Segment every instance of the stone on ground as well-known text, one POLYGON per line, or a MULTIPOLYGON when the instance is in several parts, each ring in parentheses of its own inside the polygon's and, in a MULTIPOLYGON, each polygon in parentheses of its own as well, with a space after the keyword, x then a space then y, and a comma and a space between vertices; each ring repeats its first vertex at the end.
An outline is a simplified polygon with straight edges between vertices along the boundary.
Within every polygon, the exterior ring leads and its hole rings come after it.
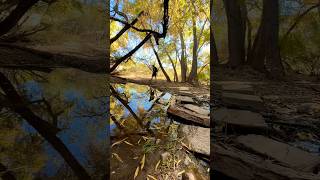
POLYGON ((185 121, 189 121, 189 122, 198 124, 209 127, 210 125, 210 119, 209 115, 205 114, 201 114, 197 112, 190 110, 182 106, 178 105, 171 104, 168 108, 167 111, 168 114, 178 117, 185 121))
POLYGON ((263 154, 279 162, 284 165, 300 171, 309 172, 313 172, 316 167, 320 164, 320 156, 297 148, 281 142, 279 142, 261 135, 247 135, 245 136, 240 136, 237 138, 237 142, 250 149, 260 154, 263 154))
POLYGON ((248 84, 241 84, 238 83, 234 84, 223 84, 222 86, 222 90, 225 92, 233 92, 240 93, 249 94, 253 94, 254 92, 254 91, 252 86, 248 84))
POLYGON ((189 87, 179 87, 177 88, 181 91, 189 91, 190 90, 189 87))
POLYGON ((195 105, 191 104, 186 104, 182 106, 190 110, 199 114, 206 115, 204 116, 209 116, 210 114, 210 113, 209 109, 195 105))
POLYGON ((196 179, 194 174, 190 172, 186 172, 182 174, 182 180, 198 180, 196 179))
POLYGON ((221 123, 226 123, 235 127, 248 128, 250 128, 260 130, 262 129, 265 130, 267 129, 267 125, 264 119, 261 114, 245 110, 239 110, 223 108, 219 108, 219 109, 213 111, 214 122, 221 123))
POLYGON ((180 125, 180 132, 182 137, 186 137, 184 138, 184 142, 188 147, 189 145, 190 150, 204 155, 209 156, 210 154, 210 128, 205 128, 197 126, 185 125, 180 125))
POLYGON ((248 110, 257 111, 263 111, 264 109, 264 105, 262 100, 259 96, 251 95, 236 93, 222 93, 222 101, 224 105, 231 107, 235 107, 248 110))
POLYGON ((314 103, 305 103, 301 104, 297 109, 297 112, 302 113, 312 114, 316 114, 320 113, 320 104, 314 103))
POLYGON ((176 101, 179 103, 183 104, 194 103, 194 101, 191 97, 187 96, 176 96, 176 101))

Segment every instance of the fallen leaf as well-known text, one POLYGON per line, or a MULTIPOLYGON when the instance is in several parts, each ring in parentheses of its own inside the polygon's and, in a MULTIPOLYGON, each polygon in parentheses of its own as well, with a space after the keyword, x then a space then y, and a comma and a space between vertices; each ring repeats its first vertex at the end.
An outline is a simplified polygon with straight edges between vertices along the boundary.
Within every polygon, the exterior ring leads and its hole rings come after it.
POLYGON ((123 163, 122 159, 120 157, 117 153, 112 153, 112 155, 116 157, 116 159, 122 163, 123 163))
POLYGON ((156 165, 155 167, 155 171, 157 171, 159 165, 161 161, 162 160, 159 160, 156 165))
POLYGON ((180 159, 179 161, 177 161, 176 165, 178 168, 178 166, 181 161, 180 159))
POLYGON ((135 146, 134 145, 128 142, 129 141, 125 141, 123 142, 131 146, 135 146))
POLYGON ((154 180, 157 180, 154 176, 150 175, 146 175, 149 177, 154 180))
POLYGON ((134 179, 138 176, 139 172, 139 166, 138 166, 135 171, 134 175, 134 179))
POLYGON ((120 144, 128 138, 128 137, 125 138, 112 144, 111 147, 116 146, 114 145, 120 144))
POLYGON ((185 144, 186 143, 181 142, 182 146, 183 146, 188 149, 190 148, 185 144))
POLYGON ((186 171, 184 170, 179 172, 178 172, 177 176, 178 176, 184 173, 186 171))
POLYGON ((145 163, 145 154, 144 154, 140 163, 141 163, 141 171, 144 167, 145 163))

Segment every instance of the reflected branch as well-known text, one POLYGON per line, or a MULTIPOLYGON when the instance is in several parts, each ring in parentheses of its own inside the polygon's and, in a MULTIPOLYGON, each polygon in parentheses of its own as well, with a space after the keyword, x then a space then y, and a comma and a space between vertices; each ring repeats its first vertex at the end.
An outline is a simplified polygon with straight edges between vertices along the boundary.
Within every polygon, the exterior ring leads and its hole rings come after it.
POLYGON ((144 126, 142 122, 142 119, 140 119, 128 104, 128 102, 121 98, 118 92, 110 85, 110 89, 112 94, 116 99, 120 101, 123 106, 125 106, 126 110, 127 108, 128 110, 137 121, 141 128, 145 127, 144 126))
POLYGON ((0 73, 0 87, 4 92, 6 97, 11 103, 10 109, 14 112, 18 114, 30 124, 33 128, 37 130, 37 132, 49 142, 52 146, 63 158, 71 168, 75 174, 79 179, 90 180, 91 178, 87 172, 69 150, 66 146, 56 135, 59 130, 46 121, 42 119, 33 113, 27 106, 27 104, 18 93, 14 87, 4 74, 0 73))

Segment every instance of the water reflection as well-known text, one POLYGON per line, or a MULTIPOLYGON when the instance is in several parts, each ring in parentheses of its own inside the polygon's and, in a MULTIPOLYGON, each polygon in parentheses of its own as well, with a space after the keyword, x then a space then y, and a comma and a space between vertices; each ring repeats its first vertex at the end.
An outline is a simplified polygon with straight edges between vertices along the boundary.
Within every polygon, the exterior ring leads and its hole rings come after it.
POLYGON ((82 72, 72 69, 58 69, 48 73, 44 73, 25 71, 16 71, 2 70, 1 74, 0 123, 0 172, 6 172, 13 175, 17 179, 100 179, 106 174, 107 162, 106 150, 107 128, 107 115, 108 111, 107 106, 108 101, 104 75, 100 75, 82 72))
MULTIPOLYGON (((166 114, 166 110, 171 96, 169 93, 161 92, 151 87, 129 83, 127 84, 115 84, 110 87, 111 91, 110 107, 111 117, 111 122, 110 126, 111 132, 111 152, 112 156, 111 161, 111 179, 132 179, 139 164, 141 165, 141 157, 148 165, 152 164, 156 164, 157 158, 155 158, 160 156, 149 156, 159 153, 157 150, 161 145, 160 141, 166 138, 168 128, 171 123, 166 114)), ((145 173, 149 170, 145 170, 144 173, 145 173)), ((143 172, 139 172, 140 175, 143 172)))

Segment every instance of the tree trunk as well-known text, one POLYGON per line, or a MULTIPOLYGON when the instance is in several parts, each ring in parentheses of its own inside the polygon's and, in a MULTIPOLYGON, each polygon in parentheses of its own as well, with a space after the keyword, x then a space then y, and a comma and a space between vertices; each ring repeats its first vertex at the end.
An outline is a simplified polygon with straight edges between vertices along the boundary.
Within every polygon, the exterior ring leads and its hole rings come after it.
POLYGON ((150 43, 152 47, 154 53, 156 57, 158 63, 160 67, 160 68, 162 71, 165 77, 168 82, 171 82, 170 78, 163 67, 157 52, 155 49, 155 48, 151 39, 150 38, 150 43))
POLYGON ((229 56, 229 60, 228 65, 231 67, 236 67, 244 63, 245 61, 245 35, 246 29, 245 18, 243 18, 243 14, 242 9, 244 5, 244 2, 240 2, 239 0, 224 0, 225 8, 227 16, 228 26, 228 38, 229 56))
POLYGON ((2 21, 0 23, 0 37, 4 35, 10 31, 19 21, 28 10, 40 0, 23 0, 21 1, 20 1, 16 8, 2 21))
POLYGON ((213 7, 214 7, 212 2, 211 1, 213 0, 210 0, 210 60, 212 56, 212 62, 211 60, 212 65, 218 65, 219 63, 219 58, 216 44, 214 30, 213 31, 214 14, 213 7))
POLYGON ((181 43, 181 56, 180 60, 181 72, 181 80, 182 82, 186 82, 187 78, 186 76, 187 72, 186 54, 184 53, 186 53, 186 49, 184 39, 183 33, 182 30, 179 34, 181 43))
POLYGON ((195 16, 196 16, 196 9, 194 4, 194 0, 192 2, 193 7, 192 22, 193 41, 193 50, 192 65, 191 70, 188 81, 192 83, 192 82, 197 81, 197 68, 198 60, 197 62, 198 56, 198 43, 197 32, 195 16))
POLYGON ((264 0, 263 5, 262 20, 252 49, 252 53, 250 58, 250 62, 253 68, 262 71, 268 70, 267 71, 272 78, 278 78, 284 75, 284 71, 283 66, 281 60, 279 44, 279 4, 278 0, 264 0))
POLYGON ((179 80, 178 81, 178 76, 176 68, 176 66, 173 61, 170 55, 165 48, 165 53, 166 53, 170 61, 174 71, 174 82, 178 82, 179 80))

